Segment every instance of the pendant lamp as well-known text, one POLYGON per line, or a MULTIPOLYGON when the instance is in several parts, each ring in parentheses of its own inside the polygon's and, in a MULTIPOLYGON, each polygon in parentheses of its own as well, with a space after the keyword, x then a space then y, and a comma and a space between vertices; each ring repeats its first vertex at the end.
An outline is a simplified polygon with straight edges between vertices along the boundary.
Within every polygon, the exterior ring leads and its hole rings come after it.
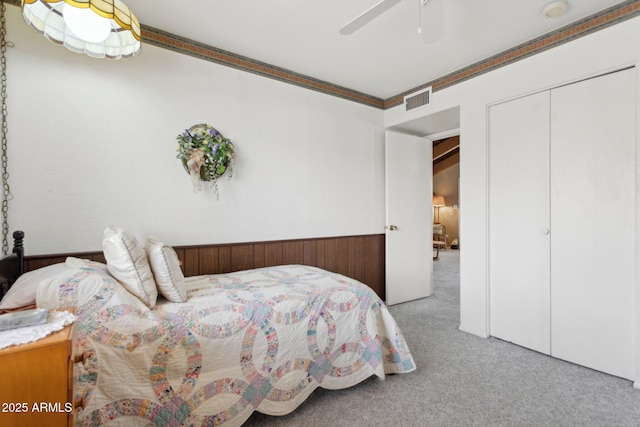
POLYGON ((22 11, 25 21, 38 32, 53 42, 64 46, 74 52, 87 54, 92 57, 114 59, 128 58, 138 54, 141 47, 141 38, 140 25, 137 19, 125 4, 118 0, 22 0, 22 11))

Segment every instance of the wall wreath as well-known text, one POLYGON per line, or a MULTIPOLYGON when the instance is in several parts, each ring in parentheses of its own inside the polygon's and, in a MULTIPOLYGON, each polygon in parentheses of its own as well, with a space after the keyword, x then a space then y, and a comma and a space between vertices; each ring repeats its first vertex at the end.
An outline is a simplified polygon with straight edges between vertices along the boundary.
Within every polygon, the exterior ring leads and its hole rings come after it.
POLYGON ((191 177, 194 193, 202 190, 201 181, 210 181, 218 198, 219 196, 217 180, 226 173, 230 179, 233 174, 233 163, 235 159, 235 148, 232 142, 211 126, 207 124, 199 124, 191 127, 177 136, 178 144, 178 153, 177 158, 181 160, 184 168, 191 177))

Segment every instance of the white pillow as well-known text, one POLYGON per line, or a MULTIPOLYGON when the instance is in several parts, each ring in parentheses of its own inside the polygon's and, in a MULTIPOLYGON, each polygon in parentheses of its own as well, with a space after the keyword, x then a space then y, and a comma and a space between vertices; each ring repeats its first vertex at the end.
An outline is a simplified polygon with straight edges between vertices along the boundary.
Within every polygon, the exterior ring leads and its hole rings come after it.
POLYGON ((113 228, 109 227, 104 231, 103 250, 109 272, 130 292, 137 297, 150 308, 154 307, 156 303, 158 294, 152 272, 144 249, 133 235, 126 230, 119 228, 113 228))
POLYGON ((168 300, 172 302, 185 302, 187 298, 185 279, 180 266, 180 262, 174 249, 153 237, 149 237, 146 243, 145 249, 149 260, 159 293, 168 300))
POLYGON ((64 263, 59 263, 44 267, 25 273, 18 278, 0 302, 0 310, 8 310, 31 305, 36 303, 36 295, 39 284, 47 280, 51 280, 61 274, 69 271, 71 269, 64 263))

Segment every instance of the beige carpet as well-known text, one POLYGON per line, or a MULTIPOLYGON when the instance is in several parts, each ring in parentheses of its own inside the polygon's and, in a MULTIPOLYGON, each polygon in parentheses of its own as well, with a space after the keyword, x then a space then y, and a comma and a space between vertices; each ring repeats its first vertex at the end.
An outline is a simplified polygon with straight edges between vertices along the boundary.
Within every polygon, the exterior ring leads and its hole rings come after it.
POLYGON ((418 367, 414 373, 392 376, 384 380, 370 379, 348 390, 317 390, 292 414, 276 418, 255 413, 245 425, 256 426, 478 426, 640 426, 640 390, 633 388, 631 382, 546 356, 496 339, 484 339, 458 331, 459 315, 459 252, 450 250, 440 253, 440 260, 434 262, 434 296, 420 300, 394 306, 390 308, 406 338, 418 367))

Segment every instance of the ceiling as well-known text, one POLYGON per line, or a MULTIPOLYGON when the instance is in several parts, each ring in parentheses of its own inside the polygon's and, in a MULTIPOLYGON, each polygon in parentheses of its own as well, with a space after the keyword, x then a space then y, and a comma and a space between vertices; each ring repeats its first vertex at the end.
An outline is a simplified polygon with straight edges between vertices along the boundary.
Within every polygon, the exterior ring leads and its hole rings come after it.
POLYGON ((380 0, 191 0, 187 1, 163 0, 124 0, 142 24, 324 81, 383 99, 399 94, 539 36, 624 1, 620 0, 569 0, 570 7, 565 15, 555 18, 545 18, 541 10, 552 0, 444 0, 444 36, 435 42, 425 43, 417 32, 419 0, 404 0, 353 34, 340 36, 338 29, 380 0))

